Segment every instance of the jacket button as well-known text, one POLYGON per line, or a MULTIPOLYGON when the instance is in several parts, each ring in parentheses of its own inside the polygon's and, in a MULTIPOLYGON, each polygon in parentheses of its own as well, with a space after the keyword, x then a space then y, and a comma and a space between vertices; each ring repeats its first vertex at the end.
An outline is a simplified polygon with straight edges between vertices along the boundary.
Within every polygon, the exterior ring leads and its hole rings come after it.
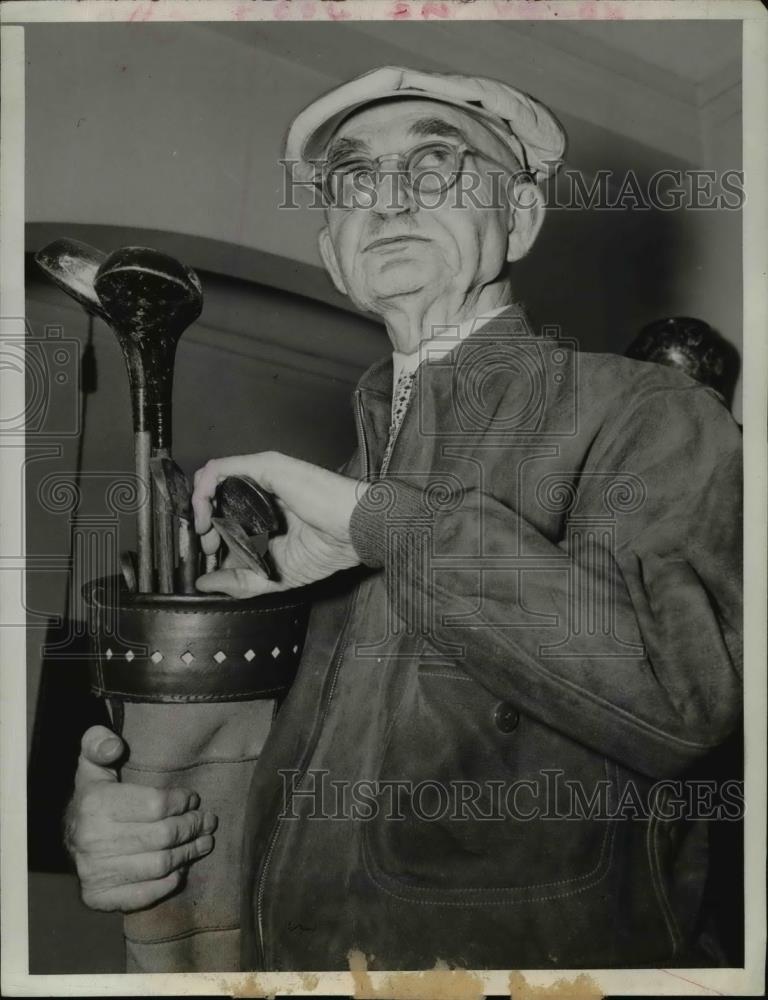
POLYGON ((519 713, 515 707, 509 703, 503 702, 497 706, 494 715, 494 721, 497 728, 502 734, 508 734, 512 732, 517 728, 519 721, 519 713))

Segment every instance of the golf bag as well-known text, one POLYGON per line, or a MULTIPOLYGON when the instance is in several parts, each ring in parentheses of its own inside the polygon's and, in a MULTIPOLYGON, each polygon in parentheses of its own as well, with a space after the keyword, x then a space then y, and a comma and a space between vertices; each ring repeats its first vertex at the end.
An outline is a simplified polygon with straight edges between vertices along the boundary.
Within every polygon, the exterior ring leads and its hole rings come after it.
POLYGON ((239 963, 240 882, 244 805, 253 769, 271 724, 275 708, 290 686, 298 667, 309 608, 300 590, 239 601, 222 595, 190 596, 128 593, 117 577, 89 582, 84 588, 92 644, 91 677, 93 691, 107 700, 114 726, 127 745, 128 753, 120 773, 121 780, 155 787, 180 786, 199 792, 202 809, 214 811, 219 818, 214 851, 190 865, 185 884, 168 899, 146 910, 124 917, 127 972, 238 971, 239 963))

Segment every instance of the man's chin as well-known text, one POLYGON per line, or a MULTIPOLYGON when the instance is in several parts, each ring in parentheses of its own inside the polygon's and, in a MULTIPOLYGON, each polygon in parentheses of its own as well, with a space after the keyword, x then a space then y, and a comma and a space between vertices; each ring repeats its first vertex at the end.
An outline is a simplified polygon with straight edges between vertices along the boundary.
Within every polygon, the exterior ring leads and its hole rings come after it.
POLYGON ((409 269, 402 268, 399 273, 395 273, 378 275, 376 280, 369 283, 368 290, 371 298, 375 301, 387 300, 402 296, 416 296, 430 284, 429 277, 418 273, 414 268, 409 269))
POLYGON ((374 302, 387 302, 401 298, 401 299, 418 297, 424 290, 425 285, 420 285, 416 287, 399 288, 391 290, 380 290, 375 296, 374 302))

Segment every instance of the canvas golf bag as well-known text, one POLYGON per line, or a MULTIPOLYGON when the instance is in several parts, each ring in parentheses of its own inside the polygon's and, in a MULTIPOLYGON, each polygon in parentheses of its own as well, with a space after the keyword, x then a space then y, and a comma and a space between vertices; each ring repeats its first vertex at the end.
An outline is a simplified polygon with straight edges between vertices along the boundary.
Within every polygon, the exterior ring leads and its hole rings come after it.
POLYGON ((119 780, 157 787, 176 785, 198 792, 202 808, 218 815, 214 851, 190 865, 183 887, 157 906, 124 916, 127 972, 238 971, 239 964, 240 876, 244 807, 252 772, 279 703, 296 675, 309 607, 299 590, 240 601, 221 595, 190 596, 129 593, 116 576, 93 581, 84 588, 92 644, 91 689, 107 701, 114 727, 128 745, 119 780))

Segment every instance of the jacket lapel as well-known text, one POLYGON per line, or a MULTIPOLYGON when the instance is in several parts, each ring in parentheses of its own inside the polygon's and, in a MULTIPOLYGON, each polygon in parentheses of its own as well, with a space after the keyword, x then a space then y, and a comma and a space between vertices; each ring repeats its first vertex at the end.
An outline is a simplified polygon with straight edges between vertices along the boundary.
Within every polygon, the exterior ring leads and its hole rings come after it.
MULTIPOLYGON (((427 421, 429 433, 450 432, 454 422, 451 418, 455 402, 457 362, 463 347, 474 349, 480 341, 489 342, 499 339, 507 340, 516 336, 531 336, 530 326, 521 307, 511 304, 505 311, 489 320, 479 329, 458 343, 451 355, 436 363, 427 363, 420 366, 414 386, 412 400, 430 400, 429 412, 421 415, 422 421, 427 421)), ((361 377, 355 395, 355 404, 358 414, 358 445, 361 455, 367 454, 370 473, 376 475, 380 470, 388 438, 391 416, 393 381, 393 367, 390 355, 374 363, 361 377)))

